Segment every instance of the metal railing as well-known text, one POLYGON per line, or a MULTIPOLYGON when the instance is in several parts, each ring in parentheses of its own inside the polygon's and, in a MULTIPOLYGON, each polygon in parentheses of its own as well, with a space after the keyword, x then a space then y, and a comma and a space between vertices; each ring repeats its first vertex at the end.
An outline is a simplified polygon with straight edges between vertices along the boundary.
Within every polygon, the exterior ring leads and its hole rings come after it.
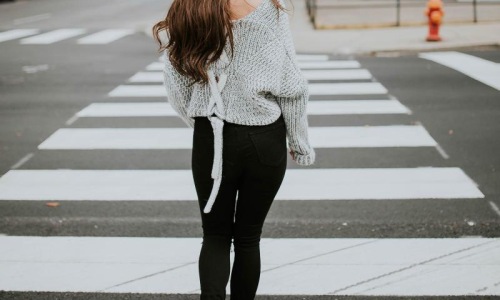
MULTIPOLYGON (((307 12, 311 21, 316 29, 343 28, 355 28, 378 27, 422 25, 426 24, 427 20, 424 14, 424 10, 428 0, 306 0, 306 4, 307 12)), ((444 23, 473 23, 493 21, 500 21, 500 0, 443 0, 444 12, 444 23)))

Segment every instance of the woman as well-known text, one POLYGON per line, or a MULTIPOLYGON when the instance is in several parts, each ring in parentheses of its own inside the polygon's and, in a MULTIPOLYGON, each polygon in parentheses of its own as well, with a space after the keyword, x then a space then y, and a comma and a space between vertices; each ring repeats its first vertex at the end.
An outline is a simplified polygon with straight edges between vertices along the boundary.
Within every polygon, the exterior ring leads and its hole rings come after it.
POLYGON ((153 26, 153 34, 164 53, 164 82, 169 103, 187 125, 194 129, 191 166, 202 220, 203 238, 198 267, 202 299, 225 299, 227 282, 231 271, 230 291, 231 299, 254 299, 260 279, 260 237, 266 216, 283 180, 287 164, 287 139, 292 159, 299 165, 312 165, 315 159, 315 151, 309 144, 306 106, 309 96, 308 83, 298 65, 287 15, 284 11, 284 0, 222 0, 174 0, 165 19, 153 26), (167 31, 168 43, 163 46, 158 33, 163 30, 167 31), (234 264, 230 271, 230 247, 234 237, 234 264))

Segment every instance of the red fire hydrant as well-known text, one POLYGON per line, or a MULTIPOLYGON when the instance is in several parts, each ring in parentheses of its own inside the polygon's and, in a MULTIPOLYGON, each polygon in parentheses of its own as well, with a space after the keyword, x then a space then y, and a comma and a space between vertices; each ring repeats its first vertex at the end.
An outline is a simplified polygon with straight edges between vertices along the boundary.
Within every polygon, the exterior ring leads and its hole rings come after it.
POLYGON ((444 13, 443 8, 443 4, 441 0, 429 0, 427 3, 427 7, 425 10, 425 15, 428 17, 429 31, 428 35, 426 39, 428 41, 439 41, 442 39, 439 35, 439 27, 442 22, 442 20, 444 13))

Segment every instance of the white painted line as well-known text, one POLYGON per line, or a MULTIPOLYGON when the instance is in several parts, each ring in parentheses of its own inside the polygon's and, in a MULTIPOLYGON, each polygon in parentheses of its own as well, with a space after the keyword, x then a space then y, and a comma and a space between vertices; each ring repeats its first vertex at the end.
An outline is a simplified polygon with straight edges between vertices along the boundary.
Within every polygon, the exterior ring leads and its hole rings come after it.
POLYGON ((372 75, 368 70, 364 69, 350 69, 346 70, 303 70, 302 72, 305 77, 309 80, 363 80, 372 79, 372 75))
POLYGON ((129 29, 106 29, 108 30, 103 30, 87 36, 79 39, 77 41, 78 44, 108 44, 129 35, 133 34, 136 31, 129 29))
MULTIPOLYGON (((258 293, 272 295, 388 295, 426 296, 471 295, 500 295, 500 291, 493 286, 498 282, 500 251, 500 238, 471 238, 463 239, 441 238, 401 238, 397 239, 341 238, 261 238, 261 277, 258 293)), ((182 294, 199 293, 198 259, 202 244, 202 237, 189 238, 169 237, 156 238, 136 237, 0 236, 0 290, 11 291, 89 292, 106 293, 178 293, 182 294)), ((230 251, 231 266, 234 261, 234 252, 230 251)), ((230 288, 228 284, 225 291, 229 296, 230 288)))
MULTIPOLYGON (((308 80, 367 80, 372 78, 371 74, 368 70, 364 69, 349 69, 347 70, 303 70, 302 72, 308 80)), ((163 72, 139 72, 132 76, 129 80, 129 82, 137 82, 139 83, 146 82, 163 83, 163 72)))
POLYGON ((454 51, 447 51, 445 52, 438 52, 420 53, 419 57, 433 61, 453 69, 479 81, 500 91, 500 64, 471 55, 454 51))
POLYGON ((22 158, 15 164, 10 168, 12 169, 16 169, 23 165, 25 163, 35 155, 33 153, 29 153, 22 158))
POLYGON ((151 83, 162 83, 163 81, 163 73, 161 72, 138 72, 128 79, 129 82, 142 83, 146 82, 151 83))
POLYGON ((490 206, 495 213, 499 216, 500 216, 500 210, 496 204, 492 201, 489 201, 490 206))
POLYGON ((309 83, 309 91, 310 95, 353 95, 376 94, 385 94, 389 91, 381 84, 377 82, 364 82, 360 83, 309 83))
MULTIPOLYGON (((299 67, 303 69, 343 69, 360 68, 361 66, 359 62, 354 60, 329 60, 327 61, 298 61, 299 67)), ((164 67, 163 62, 159 61, 160 62, 154 62, 150 64, 146 68, 146 70, 151 71, 162 71, 164 67)))
POLYGON ((335 100, 331 101, 308 101, 307 110, 308 115, 335 115, 358 114, 411 114, 411 111, 397 100, 335 100))
POLYGON ((40 14, 27 17, 19 18, 14 20, 13 23, 16 25, 24 24, 34 22, 43 20, 47 19, 51 17, 51 15, 50 13, 46 13, 44 14, 40 14))
MULTIPOLYGON (((378 94, 385 94, 388 92, 383 85, 377 82, 363 82, 359 83, 309 83, 309 89, 310 95, 355 95, 378 94)), ((107 96, 114 97, 166 97, 167 95, 164 85, 160 84, 154 85, 120 85, 111 91, 107 96)))
MULTIPOLYGON (((436 141, 435 147, 439 154, 445 159, 449 159, 449 156, 441 146, 442 145, 439 145, 436 141)), ((422 123, 419 121, 415 122, 416 125, 422 126, 422 123)))
POLYGON ((79 117, 76 113, 75 115, 74 115, 64 123, 68 126, 69 126, 73 124, 79 117))
POLYGON ((435 146, 436 148, 436 149, 444 159, 449 159, 449 156, 444 150, 437 142, 435 146))
POLYGON ((168 102, 129 102, 125 103, 93 103, 83 109, 77 113, 77 117, 147 117, 170 116, 178 116, 171 106, 168 102))
MULTIPOLYGON (((397 100, 333 100, 331 101, 309 101, 307 109, 308 115, 334 115, 357 114, 409 114, 412 112, 397 100)), ((128 102, 126 103, 92 103, 77 113, 74 117, 146 117, 169 116, 178 116, 171 106, 168 102, 128 102)))
POLYGON ((99 45, 108 44, 118 40, 132 34, 136 31, 129 29, 106 29, 87 36, 82 38, 77 41, 78 44, 93 45, 99 45))
POLYGON ((161 62, 154 62, 150 64, 146 67, 146 70, 151 71, 163 71, 164 67, 164 63, 160 61, 161 62))
POLYGON ((329 56, 324 54, 297 54, 296 56, 298 61, 325 61, 329 60, 329 56))
POLYGON ((319 61, 321 62, 313 61, 299 61, 299 67, 302 69, 326 69, 349 68, 360 68, 360 65, 358 61, 352 60, 330 60, 328 61, 319 61))
MULTIPOLYGON (((192 149, 192 128, 60 128, 39 145, 38 149, 132 149, 192 149)), ((345 148, 396 147, 435 147, 437 143, 421 125, 391 125, 387 126, 349 126, 327 127, 309 127, 309 138, 313 148, 345 148)))
POLYGON ((87 31, 84 29, 74 28, 76 29, 60 29, 41 34, 31 37, 23 39, 19 42, 22 44, 51 44, 57 42, 76 36, 81 35, 87 31))
MULTIPOLYGON (((397 168, 291 169, 287 170, 282 186, 275 199, 280 200, 403 200, 428 199, 485 198, 471 179, 459 168, 443 168, 421 167, 419 168, 397 168)), ((197 200, 191 170, 10 170, 0 178, 0 200, 16 200, 97 201, 173 201, 182 200, 193 201, 197 200)))
POLYGON ((38 29, 13 29, 15 30, 11 30, 0 32, 0 42, 3 42, 12 40, 36 34, 38 34, 40 30, 38 29))
POLYGON ((166 97, 167 95, 164 85, 120 85, 114 89, 110 92, 108 94, 109 97, 166 97))

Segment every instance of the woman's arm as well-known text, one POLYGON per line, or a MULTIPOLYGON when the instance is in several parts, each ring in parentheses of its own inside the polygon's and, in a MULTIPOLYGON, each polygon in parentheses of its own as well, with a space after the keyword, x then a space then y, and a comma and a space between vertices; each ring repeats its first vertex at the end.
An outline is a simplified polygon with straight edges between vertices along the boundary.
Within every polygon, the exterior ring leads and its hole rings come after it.
POLYGON ((168 58, 167 52, 165 49, 163 59, 164 57, 164 66, 163 73, 164 85, 166 89, 167 93, 167 100, 173 108, 181 118, 189 127, 194 128, 194 119, 187 116, 187 109, 192 93, 192 87, 188 86, 189 82, 189 78, 178 73, 176 69, 172 66, 168 58))
POLYGON ((300 165, 310 165, 314 163, 315 159, 315 151, 310 144, 308 133, 307 103, 309 99, 309 90, 308 81, 301 71, 297 61, 293 40, 289 26, 288 15, 280 11, 279 23, 280 35, 285 50, 284 52, 285 58, 283 62, 283 66, 281 78, 280 91, 276 99, 281 108, 287 128, 287 135, 289 147, 294 155, 296 162, 300 165))

